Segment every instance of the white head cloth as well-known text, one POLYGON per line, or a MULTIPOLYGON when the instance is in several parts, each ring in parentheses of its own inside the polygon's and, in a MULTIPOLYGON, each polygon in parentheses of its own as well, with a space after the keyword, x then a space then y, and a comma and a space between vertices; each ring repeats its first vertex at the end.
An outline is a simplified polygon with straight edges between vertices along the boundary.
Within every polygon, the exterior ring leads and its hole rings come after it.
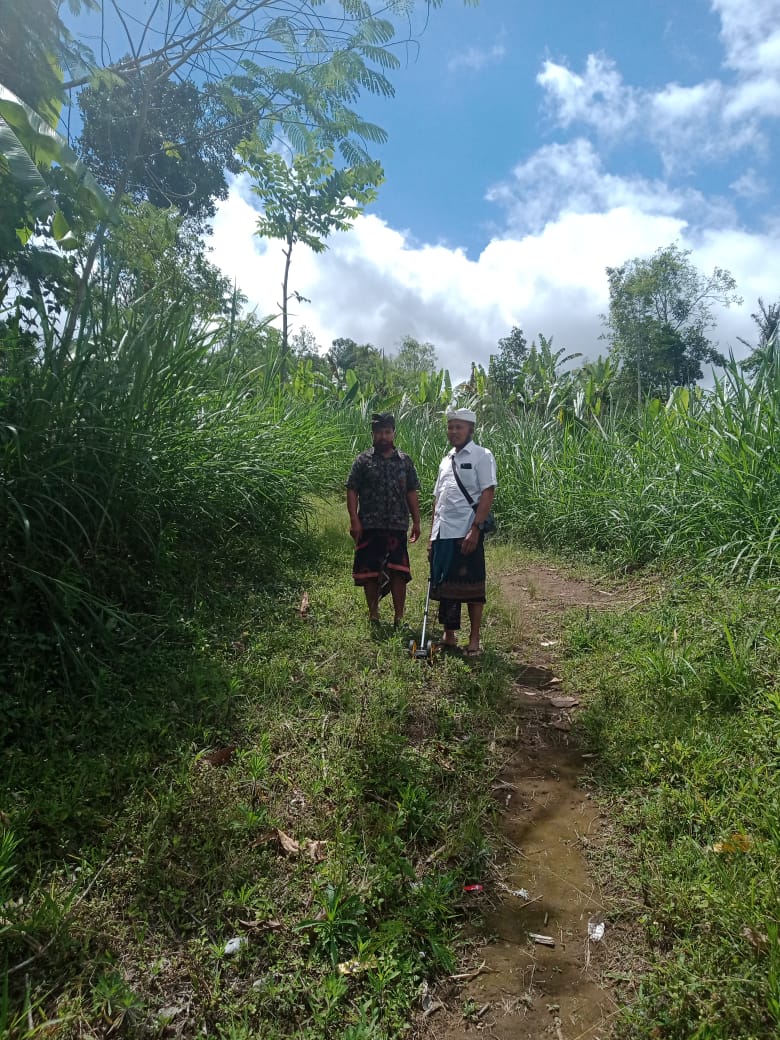
POLYGON ((473 410, 465 408, 459 408, 461 409, 449 410, 446 416, 447 420, 458 420, 470 423, 475 424, 477 419, 476 414, 473 410))

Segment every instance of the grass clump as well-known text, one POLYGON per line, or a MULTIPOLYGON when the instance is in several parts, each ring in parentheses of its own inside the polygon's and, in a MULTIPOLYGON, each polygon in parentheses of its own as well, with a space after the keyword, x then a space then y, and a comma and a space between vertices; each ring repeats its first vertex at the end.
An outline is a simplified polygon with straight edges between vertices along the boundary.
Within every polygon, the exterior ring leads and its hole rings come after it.
POLYGON ((652 964, 641 985, 639 1000, 627 1012, 619 1035, 634 1038, 770 1038, 780 1030, 780 828, 778 824, 780 805, 780 690, 777 685, 780 639, 776 618, 776 590, 755 586, 749 589, 677 575, 666 592, 643 612, 582 616, 570 626, 570 666, 573 679, 593 691, 581 723, 589 748, 598 755, 597 774, 614 794, 630 855, 612 866, 622 872, 630 909, 645 932, 652 964))

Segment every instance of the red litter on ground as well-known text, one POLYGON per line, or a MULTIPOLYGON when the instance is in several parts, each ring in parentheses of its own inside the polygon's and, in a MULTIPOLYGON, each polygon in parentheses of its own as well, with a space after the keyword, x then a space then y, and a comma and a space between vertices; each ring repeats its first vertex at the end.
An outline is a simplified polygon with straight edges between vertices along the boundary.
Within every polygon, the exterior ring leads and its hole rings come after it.
POLYGON ((483 884, 470 884, 468 885, 464 885, 463 890, 465 892, 479 892, 483 891, 483 884))

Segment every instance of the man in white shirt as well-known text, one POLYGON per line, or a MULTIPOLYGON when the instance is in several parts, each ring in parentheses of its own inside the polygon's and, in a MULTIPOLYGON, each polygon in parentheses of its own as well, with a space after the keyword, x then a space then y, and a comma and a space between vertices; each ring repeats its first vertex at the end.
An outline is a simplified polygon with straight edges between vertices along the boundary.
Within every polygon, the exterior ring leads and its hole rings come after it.
POLYGON ((440 601, 438 618, 444 629, 443 646, 457 646, 457 633, 461 626, 461 603, 467 603, 470 622, 470 637, 464 653, 473 658, 480 654, 480 633, 485 598, 484 524, 492 506, 497 482, 495 458, 490 451, 473 442, 476 412, 463 408, 447 412, 447 436, 452 448, 440 465, 434 492, 434 510, 429 552, 431 563, 431 598, 440 601))

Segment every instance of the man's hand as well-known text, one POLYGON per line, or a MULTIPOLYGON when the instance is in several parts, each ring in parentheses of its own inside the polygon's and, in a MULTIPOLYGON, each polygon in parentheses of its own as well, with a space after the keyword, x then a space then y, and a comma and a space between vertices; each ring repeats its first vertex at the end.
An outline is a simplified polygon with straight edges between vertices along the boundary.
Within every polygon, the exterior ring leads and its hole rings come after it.
POLYGON ((413 522, 412 531, 409 539, 412 544, 418 541, 420 537, 421 530, 420 521, 415 521, 417 522, 413 522))
POLYGON ((361 521, 356 518, 350 520, 350 535, 355 542, 357 544, 363 535, 363 527, 361 521))
POLYGON ((475 551, 479 542, 479 533, 478 529, 472 526, 467 534, 463 539, 461 545, 461 551, 462 555, 469 555, 475 551))

